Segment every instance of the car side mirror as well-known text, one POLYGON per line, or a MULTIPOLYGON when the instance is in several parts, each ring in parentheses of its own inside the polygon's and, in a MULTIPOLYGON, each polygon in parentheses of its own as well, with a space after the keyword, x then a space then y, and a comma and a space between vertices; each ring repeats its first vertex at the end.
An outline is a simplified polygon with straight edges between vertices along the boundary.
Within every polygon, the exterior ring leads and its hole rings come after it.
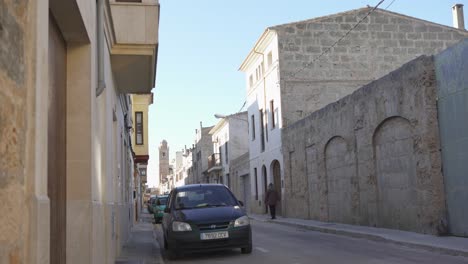
POLYGON ((241 206, 244 206, 244 203, 243 202, 239 200, 240 201, 238 201, 241 206))
POLYGON ((170 213, 170 208, 168 207, 167 206, 164 210, 165 213, 170 213))

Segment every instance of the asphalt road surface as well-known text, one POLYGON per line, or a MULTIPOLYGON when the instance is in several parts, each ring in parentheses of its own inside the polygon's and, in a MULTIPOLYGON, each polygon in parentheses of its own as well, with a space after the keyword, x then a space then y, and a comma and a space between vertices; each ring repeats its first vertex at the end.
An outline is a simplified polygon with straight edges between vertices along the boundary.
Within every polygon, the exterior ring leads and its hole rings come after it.
POLYGON ((251 221, 253 233, 253 252, 249 254, 241 254, 240 250, 231 250, 215 252, 189 254, 175 260, 168 260, 163 248, 161 229, 160 225, 156 225, 156 232, 165 263, 196 263, 251 264, 325 264, 402 264, 417 263, 468 264, 468 258, 441 254, 392 244, 317 232, 278 224, 251 221))

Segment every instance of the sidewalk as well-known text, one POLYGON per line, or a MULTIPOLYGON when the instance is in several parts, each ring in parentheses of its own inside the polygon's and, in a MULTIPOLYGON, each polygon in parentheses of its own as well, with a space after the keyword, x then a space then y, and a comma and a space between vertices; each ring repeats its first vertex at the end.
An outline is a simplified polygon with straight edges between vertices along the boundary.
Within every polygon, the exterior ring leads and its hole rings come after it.
POLYGON ((139 222, 132 228, 129 240, 124 246, 122 250, 121 254, 115 263, 118 264, 162 264, 164 263, 161 256, 159 244, 154 236, 152 220, 152 216, 146 212, 146 209, 139 222))
POLYGON ((319 221, 280 217, 272 221, 269 215, 249 214, 250 218, 258 221, 274 223, 296 227, 299 227, 315 231, 366 239, 390 243, 407 246, 413 248, 423 249, 450 255, 456 255, 468 257, 468 238, 452 237, 453 236, 441 237, 391 229, 380 228, 334 223, 321 222, 319 221))

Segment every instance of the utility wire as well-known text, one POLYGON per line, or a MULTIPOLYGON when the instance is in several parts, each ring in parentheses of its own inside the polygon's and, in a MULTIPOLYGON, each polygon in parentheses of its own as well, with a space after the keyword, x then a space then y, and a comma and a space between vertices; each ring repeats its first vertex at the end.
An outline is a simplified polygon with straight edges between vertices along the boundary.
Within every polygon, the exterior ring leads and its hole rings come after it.
POLYGON ((341 37, 336 41, 328 48, 324 51, 317 57, 308 63, 307 63, 301 68, 295 72, 289 77, 295 77, 295 76, 306 68, 310 66, 324 55, 330 52, 333 47, 337 45, 340 41, 346 37, 365 19, 381 5, 385 0, 382 0, 374 7, 363 17, 350 29, 341 37))
POLYGON ((385 9, 386 10, 397 0, 393 0, 385 9))
POLYGON ((241 111, 245 106, 247 102, 248 101, 244 101, 243 105, 242 106, 237 113, 241 112, 241 111))

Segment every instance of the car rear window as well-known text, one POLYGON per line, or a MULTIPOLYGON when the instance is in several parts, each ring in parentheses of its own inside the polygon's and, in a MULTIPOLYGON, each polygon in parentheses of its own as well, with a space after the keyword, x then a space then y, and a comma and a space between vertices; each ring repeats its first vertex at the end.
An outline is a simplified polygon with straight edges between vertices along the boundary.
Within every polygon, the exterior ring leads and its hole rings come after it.
POLYGON ((167 198, 161 198, 159 199, 160 205, 166 205, 167 201, 167 198))
POLYGON ((213 207, 234 206, 238 204, 232 194, 224 187, 220 186, 200 186, 200 188, 194 188, 189 190, 185 190, 177 192, 175 202, 175 209, 192 209, 208 207, 213 207))

